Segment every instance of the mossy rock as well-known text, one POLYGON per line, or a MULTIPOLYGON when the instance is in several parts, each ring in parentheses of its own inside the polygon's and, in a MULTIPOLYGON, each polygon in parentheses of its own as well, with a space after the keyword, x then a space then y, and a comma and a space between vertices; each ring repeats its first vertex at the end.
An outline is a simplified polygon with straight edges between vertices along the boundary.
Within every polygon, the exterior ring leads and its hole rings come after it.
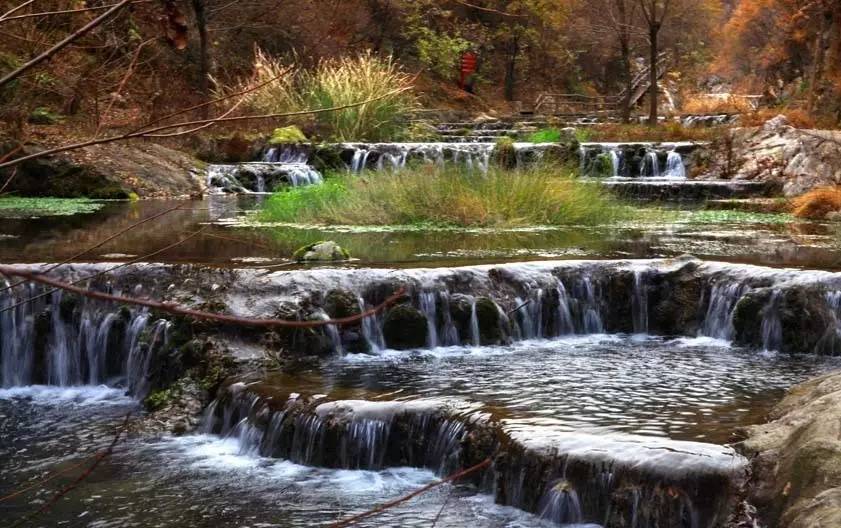
POLYGON ((491 345, 497 345, 505 343, 508 337, 507 329, 504 327, 502 318, 498 307, 494 301, 486 297, 481 297, 476 300, 476 313, 479 327, 480 339, 480 344, 484 346, 491 345))
POLYGON ((507 137, 497 139, 493 153, 493 158, 496 165, 504 169, 514 169, 517 165, 517 157, 514 139, 507 137))
POLYGON ((397 350, 404 350, 425 347, 427 342, 428 329, 426 317, 417 309, 409 305, 398 305, 389 310, 385 317, 383 328, 383 334, 387 347, 397 350))
POLYGON ((326 262, 345 261, 350 259, 350 253, 333 241, 320 241, 301 247, 293 253, 292 259, 298 262, 326 262))
POLYGON ((295 125, 275 129, 268 141, 268 146, 277 146, 281 145, 307 143, 309 141, 305 134, 295 125))
POLYGON ((61 115, 52 111, 48 108, 44 107, 36 107, 30 114, 27 120, 30 124, 43 125, 51 125, 58 124, 64 121, 64 117, 61 115))
POLYGON ((591 176, 600 177, 609 177, 614 174, 614 170, 612 156, 608 153, 601 153, 596 158, 592 166, 591 176))
POLYGON ((360 306, 356 294, 347 290, 335 289, 328 292, 325 297, 323 305, 325 312, 333 319, 349 317, 359 314, 362 310, 360 306))

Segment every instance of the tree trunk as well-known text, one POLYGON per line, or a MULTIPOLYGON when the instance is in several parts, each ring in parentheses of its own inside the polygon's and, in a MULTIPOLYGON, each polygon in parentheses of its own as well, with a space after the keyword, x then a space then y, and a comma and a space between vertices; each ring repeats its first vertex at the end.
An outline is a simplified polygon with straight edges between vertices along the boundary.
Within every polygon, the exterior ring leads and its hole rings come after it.
POLYGON ((519 52, 519 41, 518 36, 514 35, 512 38, 509 50, 508 62, 506 68, 504 84, 504 94, 506 101, 513 101, 515 96, 516 74, 516 63, 519 52))
POLYGON ((622 68, 622 73, 625 86, 624 87, 625 92, 621 102, 621 118, 624 123, 630 123, 631 105, 631 99, 633 96, 633 80, 631 70, 631 64, 630 47, 627 38, 622 38, 620 44, 622 68))
POLYGON ((815 108, 815 104, 820 92, 821 88, 826 51, 828 34, 832 27, 833 17, 832 11, 824 11, 822 18, 821 26, 815 40, 815 46, 812 66, 810 74, 808 98, 807 99, 807 112, 812 113, 815 108))
MULTIPOLYGON (((192 0, 192 7, 195 15, 200 44, 199 53, 199 90, 203 100, 202 102, 209 100, 209 81, 210 69, 209 46, 206 5, 205 0, 192 0)), ((209 106, 202 107, 202 117, 206 119, 209 114, 209 106)))
POLYGON ((657 69, 658 57, 658 40, 659 26, 653 23, 649 29, 650 51, 650 65, 649 80, 650 84, 649 91, 649 126, 655 126, 658 124, 658 73, 657 69))

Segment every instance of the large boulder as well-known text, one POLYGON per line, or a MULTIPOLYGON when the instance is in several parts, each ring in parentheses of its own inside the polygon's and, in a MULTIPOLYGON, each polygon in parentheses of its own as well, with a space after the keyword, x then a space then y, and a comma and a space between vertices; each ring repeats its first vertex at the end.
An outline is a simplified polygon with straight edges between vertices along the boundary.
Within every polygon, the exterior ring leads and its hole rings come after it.
POLYGON ((733 319, 736 344, 748 346, 774 348, 786 353, 833 353, 836 348, 835 337, 835 317, 827 302, 822 288, 813 286, 793 286, 779 290, 768 288, 762 288, 749 292, 740 299, 735 308, 733 319))
POLYGON ((767 182, 779 187, 786 196, 796 196, 818 187, 841 184, 841 131, 831 130, 805 130, 792 127, 783 115, 767 121, 764 126, 734 129, 713 143, 708 166, 697 176, 702 179, 735 179, 767 182))
POLYGON ((794 387, 772 413, 770 423, 750 427, 746 431, 746 439, 737 446, 752 462, 752 483, 748 500, 758 508, 761 525, 794 528, 807 528, 841 526, 841 419, 841 374, 836 372, 794 387))

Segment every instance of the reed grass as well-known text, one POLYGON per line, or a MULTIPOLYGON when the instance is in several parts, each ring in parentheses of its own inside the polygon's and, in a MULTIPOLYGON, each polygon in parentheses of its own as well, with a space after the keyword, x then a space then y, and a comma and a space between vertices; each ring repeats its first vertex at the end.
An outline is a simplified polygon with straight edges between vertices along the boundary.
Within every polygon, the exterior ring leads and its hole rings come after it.
POLYGON ((584 182, 573 178, 569 170, 555 167, 543 167, 509 171, 492 166, 486 174, 448 167, 420 166, 396 172, 368 172, 361 175, 338 174, 330 176, 324 185, 290 189, 276 193, 266 203, 260 215, 261 220, 268 221, 313 224, 365 225, 428 225, 474 227, 522 227, 546 225, 596 225, 610 223, 630 217, 633 210, 611 197, 596 184, 584 182))
POLYGON ((417 100, 411 89, 413 79, 390 57, 381 57, 369 52, 335 59, 324 60, 311 70, 298 69, 256 49, 252 76, 231 87, 224 88, 220 93, 233 93, 274 80, 248 95, 247 103, 253 109, 263 113, 288 112, 341 106, 381 97, 376 100, 360 106, 300 119, 294 123, 307 130, 313 130, 323 139, 334 141, 379 141, 392 140, 404 134, 409 126, 409 117, 416 108, 417 100), (408 89, 399 93, 392 93, 402 88, 408 89))

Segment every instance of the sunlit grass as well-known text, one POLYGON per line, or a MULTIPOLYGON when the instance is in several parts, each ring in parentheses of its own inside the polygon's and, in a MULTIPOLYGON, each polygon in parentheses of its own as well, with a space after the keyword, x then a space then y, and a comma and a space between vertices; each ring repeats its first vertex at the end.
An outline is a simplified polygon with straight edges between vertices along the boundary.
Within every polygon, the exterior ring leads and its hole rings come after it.
POLYGON ((354 225, 414 225, 480 227, 510 227, 544 225, 600 225, 630 218, 634 214, 633 209, 614 199, 598 185, 574 179, 568 170, 556 167, 545 167, 508 171, 492 167, 486 174, 447 167, 422 166, 397 172, 370 172, 360 175, 338 174, 331 176, 324 185, 292 189, 279 192, 269 199, 259 217, 261 221, 354 225))

